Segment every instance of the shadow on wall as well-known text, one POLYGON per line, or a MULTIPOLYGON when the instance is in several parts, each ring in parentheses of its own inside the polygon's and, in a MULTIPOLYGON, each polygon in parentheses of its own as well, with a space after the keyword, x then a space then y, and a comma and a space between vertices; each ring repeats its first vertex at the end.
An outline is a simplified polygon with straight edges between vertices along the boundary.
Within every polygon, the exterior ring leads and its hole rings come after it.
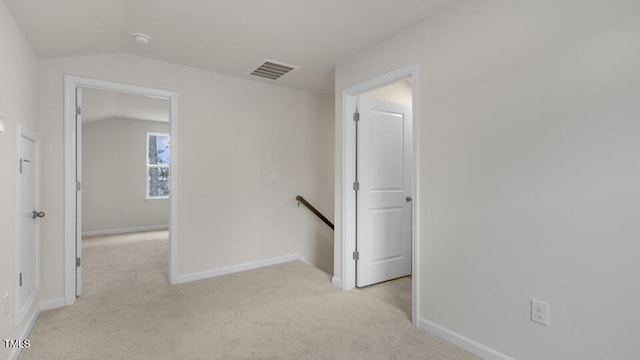
POLYGON ((334 243, 333 245, 334 232, 331 228, 302 205, 300 205, 298 210, 306 225, 306 228, 313 230, 308 236, 311 242, 310 246, 312 250, 307 254, 302 254, 311 264, 328 274, 333 275, 333 263, 334 243))
POLYGON ((334 253, 333 244, 333 230, 320 221, 318 221, 319 228, 316 229, 312 237, 314 248, 314 253, 318 257, 314 260, 316 268, 317 267, 328 274, 333 275, 333 251, 334 253))

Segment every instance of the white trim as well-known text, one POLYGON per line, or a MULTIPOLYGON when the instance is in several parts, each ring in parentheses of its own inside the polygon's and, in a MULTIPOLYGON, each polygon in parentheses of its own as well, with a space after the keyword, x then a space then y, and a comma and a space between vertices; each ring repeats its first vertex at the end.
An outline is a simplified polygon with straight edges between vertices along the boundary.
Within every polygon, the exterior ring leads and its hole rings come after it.
POLYGON ((298 256, 297 260, 309 265, 316 267, 314 266, 316 265, 314 265, 304 257, 300 254, 297 254, 298 256))
POLYGON ((468 351, 486 360, 515 360, 515 359, 490 347, 471 339, 435 323, 420 317, 418 319, 418 327, 433 335, 443 339, 468 351))
POLYGON ((347 290, 355 288, 356 279, 355 276, 355 262, 351 256, 355 250, 356 224, 357 219, 355 214, 356 198, 351 184, 355 181, 355 152, 354 147, 355 131, 355 127, 351 118, 348 114, 353 114, 356 109, 357 96, 348 94, 348 90, 344 90, 343 95, 342 138, 342 157, 341 161, 342 171, 341 202, 342 212, 342 231, 341 235, 342 241, 342 281, 343 289, 347 290))
POLYGON ((421 228, 420 215, 421 192, 420 179, 420 165, 421 143, 420 139, 421 129, 421 77, 419 65, 416 63, 411 71, 413 83, 412 85, 413 135, 412 143, 413 147, 413 177, 412 181, 413 189, 412 226, 412 323, 417 326, 419 315, 420 293, 420 284, 418 280, 420 277, 420 255, 419 257, 421 228))
POLYGON ((170 159, 174 159, 170 164, 170 174, 174 174, 170 178, 170 196, 171 194, 170 204, 169 255, 169 267, 168 271, 170 284, 175 284, 177 279, 178 227, 178 149, 178 126, 177 103, 177 92, 172 92, 170 99, 170 136, 172 142, 170 148, 170 159))
POLYGON ((35 253, 35 279, 34 290, 21 308, 20 306, 20 288, 18 275, 21 269, 21 247, 22 243, 21 232, 21 192, 20 165, 22 138, 29 140, 34 142, 35 150, 35 197, 36 209, 40 208, 40 189, 39 185, 40 167, 40 147, 38 135, 22 125, 17 125, 17 131, 15 180, 16 178, 15 191, 16 198, 15 207, 15 223, 14 266, 15 272, 14 285, 14 325, 18 326, 23 322, 24 318, 33 308, 39 293, 40 287, 40 228, 39 221, 36 222, 35 237, 36 244, 35 253))
MULTIPOLYGON (((76 206, 75 202, 76 194, 76 162, 75 151, 77 142, 75 126, 76 88, 90 88, 166 99, 170 101, 170 135, 172 142, 170 149, 170 159, 178 159, 177 93, 173 91, 75 76, 64 75, 64 162, 65 166, 64 191, 64 294, 66 306, 75 303, 76 281, 76 206)), ((176 283, 177 275, 178 195, 178 161, 172 161, 170 165, 171 178, 170 183, 170 214, 169 279, 170 284, 176 283)))
POLYGON ((65 299, 62 297, 58 298, 52 299, 51 300, 43 301, 39 303, 39 311, 43 311, 60 308, 65 306, 65 299))
MULTIPOLYGON (((38 318, 40 314, 40 309, 36 308, 29 320, 22 333, 18 340, 24 340, 28 339, 31 332, 35 325, 38 318)), ((21 348, 13 348, 9 354, 8 360, 17 360, 20 356, 23 349, 21 348)))
MULTIPOLYGON (((82 171, 83 167, 83 153, 82 149, 83 139, 83 134, 84 126, 82 122, 83 117, 81 113, 79 114, 75 113, 76 146, 75 150, 76 181, 83 185, 84 172, 82 171)), ((84 194, 83 195, 82 187, 80 190, 75 192, 75 202, 76 206, 75 217, 75 223, 76 227, 75 234, 76 235, 75 258, 82 258, 82 252, 81 235, 83 224, 83 216, 82 209, 83 203, 82 199, 84 194)), ((75 274, 75 296, 77 297, 82 294, 82 275, 83 269, 81 263, 76 263, 75 274)), ((75 107, 83 105, 82 98, 83 88, 75 88, 75 107)))
POLYGON ((395 70, 346 89, 342 92, 342 137, 341 141, 342 147, 341 161, 342 173, 341 183, 342 235, 341 253, 342 257, 342 289, 347 290, 355 288, 356 284, 355 271, 356 264, 351 255, 355 248, 355 193, 351 190, 355 175, 355 143, 355 125, 350 115, 355 111, 357 97, 364 92, 387 85, 403 78, 412 77, 413 81, 412 97, 413 141, 413 170, 412 192, 413 196, 412 229, 412 323, 417 326, 419 297, 419 248, 420 228, 419 224, 420 192, 420 165, 420 104, 421 96, 419 63, 414 63, 395 70))
POLYGON ((332 277, 332 281, 333 286, 340 288, 342 288, 342 280, 340 278, 332 277))
POLYGON ((235 273, 264 267, 298 260, 306 262, 299 253, 252 262, 236 265, 189 274, 182 275, 178 276, 176 283, 185 283, 210 278, 235 273))
MULTIPOLYGON (((30 318, 20 337, 17 339, 23 340, 28 339, 38 319, 41 312, 44 311, 59 308, 65 306, 65 298, 57 298, 46 301, 40 302, 30 318)), ((15 348, 9 353, 8 360, 17 360, 22 352, 22 348, 15 348)), ((31 344, 32 346, 35 344, 31 344)))
POLYGON ((82 232, 82 236, 89 236, 104 235, 119 234, 139 232, 149 231, 168 230, 170 225, 164 224, 162 225, 155 225, 135 227, 120 228, 99 230, 86 231, 82 232))

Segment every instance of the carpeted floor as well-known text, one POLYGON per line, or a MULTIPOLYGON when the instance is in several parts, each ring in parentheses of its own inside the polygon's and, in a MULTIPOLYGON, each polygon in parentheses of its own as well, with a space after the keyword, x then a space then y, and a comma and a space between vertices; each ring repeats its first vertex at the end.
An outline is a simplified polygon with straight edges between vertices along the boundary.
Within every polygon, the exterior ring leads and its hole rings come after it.
POLYGON ((405 277, 362 288, 358 290, 366 293, 377 298, 382 301, 387 303, 398 309, 404 313, 408 321, 411 321, 412 317, 412 300, 411 296, 412 280, 411 276, 405 277))
POLYGON ((338 359, 405 359, 464 360, 477 358, 469 353, 413 327, 404 311, 393 305, 389 298, 360 290, 342 291, 331 285, 327 274, 307 264, 295 262, 174 286, 167 285, 167 238, 161 233, 132 241, 115 241, 104 238, 88 239, 83 246, 84 292, 74 306, 43 312, 30 336, 31 347, 24 350, 20 359, 338 359))

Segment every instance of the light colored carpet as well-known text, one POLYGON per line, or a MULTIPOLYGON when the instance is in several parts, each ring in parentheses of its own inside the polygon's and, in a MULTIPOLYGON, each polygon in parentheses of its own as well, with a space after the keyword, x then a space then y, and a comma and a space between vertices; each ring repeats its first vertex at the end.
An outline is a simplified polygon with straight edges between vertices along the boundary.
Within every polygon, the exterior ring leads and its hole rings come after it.
POLYGON ((127 242, 110 242, 103 238, 85 242, 84 251, 84 294, 73 306, 42 313, 30 337, 31 347, 24 350, 21 359, 319 359, 405 359, 464 360, 478 358, 465 351, 413 327, 402 310, 362 290, 342 291, 331 285, 327 274, 307 264, 295 262, 174 286, 167 285, 167 238, 127 242))
POLYGON ((412 277, 410 276, 405 277, 362 288, 359 290, 377 298, 382 301, 387 303, 402 311, 410 322, 411 320, 412 316, 412 300, 411 296, 412 292, 412 277))

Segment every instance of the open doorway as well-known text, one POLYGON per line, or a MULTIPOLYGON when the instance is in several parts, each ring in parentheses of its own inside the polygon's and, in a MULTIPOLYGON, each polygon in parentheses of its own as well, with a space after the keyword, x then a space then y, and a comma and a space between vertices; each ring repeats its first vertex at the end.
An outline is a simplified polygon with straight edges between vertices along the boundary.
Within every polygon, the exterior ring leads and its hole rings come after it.
POLYGON ((164 269, 162 276, 168 278, 169 283, 175 283, 175 250, 177 242, 177 168, 176 163, 177 155, 176 92, 72 76, 65 76, 65 305, 71 305, 82 292, 83 254, 83 237, 106 236, 111 238, 97 240, 91 244, 130 242, 137 240, 148 240, 150 234, 140 231, 161 231, 155 235, 164 245, 164 269))
POLYGON ((411 65, 347 89, 343 94, 343 122, 342 185, 343 189, 342 214, 342 287, 346 289, 359 288, 399 308, 415 323, 417 322, 418 284, 418 197, 418 145, 415 141, 418 130, 418 94, 418 70, 416 65, 411 65))
POLYGON ((169 100, 98 89, 81 88, 82 94, 81 139, 78 171, 81 172, 82 186, 80 211, 83 276, 77 286, 77 295, 104 291, 115 292, 122 282, 112 280, 123 276, 133 279, 124 273, 135 274, 135 278, 158 276, 167 277, 167 263, 169 219, 170 143, 170 104, 169 100))

